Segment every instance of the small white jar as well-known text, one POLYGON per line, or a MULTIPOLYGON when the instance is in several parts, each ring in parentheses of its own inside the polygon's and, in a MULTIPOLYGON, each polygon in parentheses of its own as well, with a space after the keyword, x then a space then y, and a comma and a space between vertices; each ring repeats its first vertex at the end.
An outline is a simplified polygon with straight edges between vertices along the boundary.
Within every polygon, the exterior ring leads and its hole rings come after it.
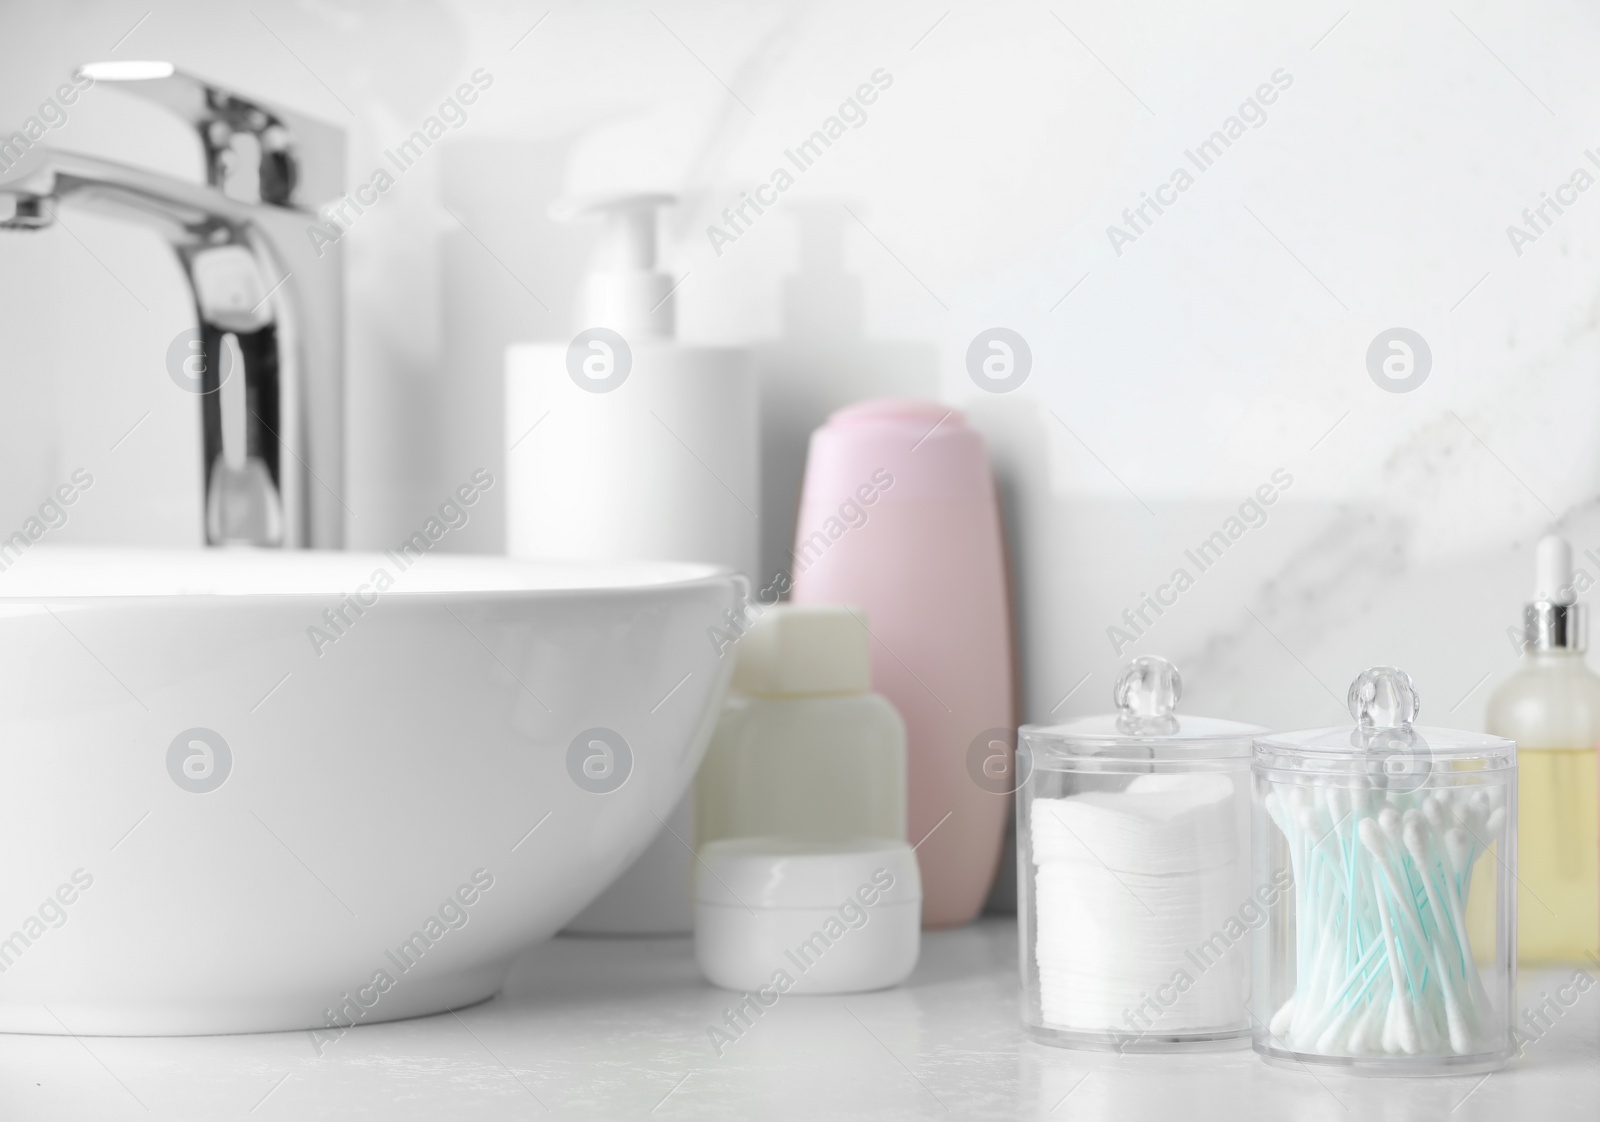
POLYGON ((700 849, 695 888, 695 946, 697 962, 709 981, 726 989, 749 992, 813 994, 849 993, 894 986, 913 970, 919 953, 922 892, 916 856, 905 842, 878 839, 820 842, 778 837, 744 837, 712 841, 700 849))

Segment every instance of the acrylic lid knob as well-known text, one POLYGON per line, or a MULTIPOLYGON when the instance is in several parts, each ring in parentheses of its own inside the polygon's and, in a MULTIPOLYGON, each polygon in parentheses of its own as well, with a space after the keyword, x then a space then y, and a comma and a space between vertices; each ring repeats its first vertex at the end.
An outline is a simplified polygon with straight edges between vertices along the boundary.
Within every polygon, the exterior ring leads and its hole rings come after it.
POLYGON ((1399 668, 1382 666, 1365 669, 1352 681, 1348 696, 1349 710, 1361 729, 1384 728, 1409 729, 1420 711, 1420 697, 1409 675, 1399 668))
POLYGON ((1177 669, 1170 661, 1158 656, 1142 656, 1131 661, 1114 683, 1112 700, 1120 712, 1119 723, 1127 725, 1147 725, 1153 722, 1169 723, 1173 712, 1182 695, 1182 679, 1177 669))

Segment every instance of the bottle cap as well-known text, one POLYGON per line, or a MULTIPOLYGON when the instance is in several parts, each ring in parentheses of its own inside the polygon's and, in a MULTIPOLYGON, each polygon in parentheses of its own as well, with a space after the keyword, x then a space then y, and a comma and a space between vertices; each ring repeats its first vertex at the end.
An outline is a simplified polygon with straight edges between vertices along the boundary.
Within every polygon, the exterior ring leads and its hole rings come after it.
POLYGON ((1524 635, 1528 647, 1536 651, 1563 650, 1581 652, 1586 648, 1586 618, 1584 608, 1575 601, 1571 545, 1559 535, 1547 535, 1538 542, 1535 554, 1535 598, 1524 608, 1524 635))
POLYGON ((754 696, 794 696, 860 694, 872 689, 869 633, 863 615, 856 609, 834 605, 797 605, 785 603, 770 606, 739 643, 732 690, 754 696))
MULTIPOLYGON (((960 411, 939 402, 907 398, 880 398, 857 402, 836 411, 811 434, 806 465, 802 512, 811 514, 810 522, 803 519, 797 536, 801 541, 820 529, 824 519, 838 514, 842 504, 865 507, 881 503, 895 505, 909 501, 975 501, 992 504, 995 486, 985 442, 960 411)), ((863 509, 868 520, 876 512, 863 509)))

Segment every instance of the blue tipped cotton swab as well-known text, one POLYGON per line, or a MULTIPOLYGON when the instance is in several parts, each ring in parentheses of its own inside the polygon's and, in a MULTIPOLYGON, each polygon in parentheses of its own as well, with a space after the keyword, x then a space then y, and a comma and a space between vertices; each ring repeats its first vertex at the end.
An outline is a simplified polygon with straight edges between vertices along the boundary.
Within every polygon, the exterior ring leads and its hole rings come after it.
MULTIPOLYGON (((1402 995, 1409 991, 1409 982, 1403 977, 1398 941, 1390 911, 1384 893, 1378 893, 1377 904, 1392 975, 1395 999, 1391 1013, 1392 1037, 1400 1049, 1409 1054, 1416 1054, 1420 1049, 1416 1025, 1411 1013, 1410 1003, 1402 995)), ((1382 832, 1376 820, 1369 818, 1362 821, 1360 828, 1361 841, 1375 857, 1387 877, 1387 861, 1383 854, 1382 832)), ((1385 1036, 1385 1050, 1393 1050, 1390 1033, 1386 1027, 1385 1036)))
POLYGON ((1319 783, 1266 794, 1264 807, 1284 837, 1295 876, 1297 989, 1272 1016, 1269 1031, 1296 1051, 1353 1055, 1468 1054, 1483 1047, 1482 1031, 1492 1011, 1465 932, 1466 899, 1484 830, 1493 835, 1505 820, 1500 800, 1480 790, 1403 793, 1319 783))

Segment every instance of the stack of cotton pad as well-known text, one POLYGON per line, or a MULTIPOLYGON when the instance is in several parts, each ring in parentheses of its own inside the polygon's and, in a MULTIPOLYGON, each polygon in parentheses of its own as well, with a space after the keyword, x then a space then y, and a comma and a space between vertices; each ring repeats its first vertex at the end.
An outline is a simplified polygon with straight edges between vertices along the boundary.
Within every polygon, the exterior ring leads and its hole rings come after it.
POLYGON ((1035 931, 1041 1010, 1047 1024, 1067 1029, 1155 1036, 1228 1027, 1241 1021, 1247 996, 1248 933, 1236 914, 1249 895, 1246 790, 1225 774, 1143 774, 1118 791, 1089 792, 1062 798, 1035 798, 1031 804, 1031 855, 1035 865, 1035 931))

